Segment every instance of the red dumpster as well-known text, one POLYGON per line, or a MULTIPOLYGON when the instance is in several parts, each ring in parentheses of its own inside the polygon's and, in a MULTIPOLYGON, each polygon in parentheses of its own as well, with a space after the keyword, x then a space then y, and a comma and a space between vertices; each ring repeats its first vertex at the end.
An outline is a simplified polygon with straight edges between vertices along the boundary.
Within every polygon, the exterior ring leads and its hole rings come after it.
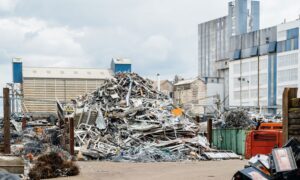
POLYGON ((253 130, 248 133, 246 137, 245 150, 245 158, 248 159, 258 154, 264 154, 266 155, 271 153, 273 148, 276 147, 282 147, 282 139, 283 141, 282 131, 274 130, 253 130))

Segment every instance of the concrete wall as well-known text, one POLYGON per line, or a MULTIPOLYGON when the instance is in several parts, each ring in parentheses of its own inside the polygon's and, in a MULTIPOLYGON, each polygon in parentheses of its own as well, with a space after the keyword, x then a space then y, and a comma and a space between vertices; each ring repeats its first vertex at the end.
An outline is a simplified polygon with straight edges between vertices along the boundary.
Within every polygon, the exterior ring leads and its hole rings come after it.
POLYGON ((227 17, 223 17, 207 22, 198 25, 198 75, 201 77, 217 77, 217 71, 215 67, 215 63, 217 60, 226 59, 228 58, 228 38, 227 29, 228 31, 227 24, 227 17))

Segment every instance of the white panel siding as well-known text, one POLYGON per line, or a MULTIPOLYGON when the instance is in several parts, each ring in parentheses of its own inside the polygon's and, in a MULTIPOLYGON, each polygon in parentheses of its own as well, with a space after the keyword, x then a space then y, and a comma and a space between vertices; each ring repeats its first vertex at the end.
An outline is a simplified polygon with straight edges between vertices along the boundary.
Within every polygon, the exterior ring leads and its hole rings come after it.
POLYGON ((37 78, 24 78, 23 86, 24 98, 24 103, 26 107, 29 112, 54 112, 56 111, 55 107, 55 103, 56 99, 63 101, 69 101, 72 99, 89 92, 96 90, 98 86, 104 82, 104 80, 88 79, 59 79, 37 78))

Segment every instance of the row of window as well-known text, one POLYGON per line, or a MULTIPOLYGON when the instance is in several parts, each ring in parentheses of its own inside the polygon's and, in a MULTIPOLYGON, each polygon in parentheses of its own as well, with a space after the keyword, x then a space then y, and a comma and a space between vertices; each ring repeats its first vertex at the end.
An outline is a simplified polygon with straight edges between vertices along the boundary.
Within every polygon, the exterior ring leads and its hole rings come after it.
POLYGON ((258 46, 245 49, 238 49, 234 51, 231 58, 234 60, 252 57, 260 55, 265 55, 271 53, 280 52, 278 53, 283 52, 290 51, 299 49, 299 40, 297 36, 296 38, 284 40, 284 41, 275 42, 271 42, 267 44, 263 45, 262 44, 259 48, 257 47, 258 46))
POLYGON ((294 53, 292 54, 282 55, 278 56, 277 62, 277 66, 279 67, 292 66, 297 66, 298 64, 298 53, 294 53))
POLYGON ((292 69, 278 71, 278 83, 283 83, 289 81, 296 81, 298 78, 298 69, 296 68, 292 69))
POLYGON ((297 50, 298 48, 299 41, 298 38, 293 38, 295 39, 290 39, 278 42, 277 45, 277 52, 284 52, 288 51, 297 50))

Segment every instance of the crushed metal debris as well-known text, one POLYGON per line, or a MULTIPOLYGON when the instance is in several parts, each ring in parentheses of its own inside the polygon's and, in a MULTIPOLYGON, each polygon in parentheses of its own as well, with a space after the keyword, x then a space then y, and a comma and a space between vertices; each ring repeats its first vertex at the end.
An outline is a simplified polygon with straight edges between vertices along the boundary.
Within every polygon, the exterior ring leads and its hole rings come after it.
POLYGON ((138 162, 177 161, 190 158, 199 159, 205 159, 206 156, 202 156, 203 152, 212 150, 209 145, 205 137, 199 134, 199 125, 191 118, 186 115, 178 116, 172 114, 172 110, 176 108, 169 97, 154 89, 150 80, 145 79, 134 73, 121 73, 116 75, 113 79, 107 81, 94 92, 80 97, 74 100, 75 108, 75 122, 76 126, 75 135, 75 140, 76 148, 83 159, 102 159, 116 161, 131 161, 138 162))

